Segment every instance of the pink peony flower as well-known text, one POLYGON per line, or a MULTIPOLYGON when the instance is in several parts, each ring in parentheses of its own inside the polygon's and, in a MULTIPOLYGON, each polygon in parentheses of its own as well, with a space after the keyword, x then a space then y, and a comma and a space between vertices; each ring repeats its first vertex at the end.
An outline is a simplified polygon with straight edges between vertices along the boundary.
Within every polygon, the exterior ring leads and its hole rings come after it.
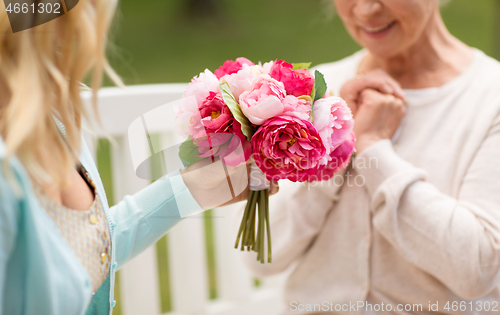
POLYGON ((176 113, 175 128, 178 133, 184 137, 188 137, 191 133, 191 127, 193 121, 197 116, 199 120, 199 113, 197 99, 193 96, 183 98, 173 106, 176 113))
POLYGON ((227 133, 208 133, 205 137, 201 138, 194 142, 197 146, 199 152, 201 153, 195 156, 208 158, 211 157, 220 157, 227 166, 236 166, 248 160, 251 154, 252 150, 250 142, 245 139, 243 142, 238 135, 227 133))
POLYGON ((205 71, 194 77, 188 85, 183 97, 195 96, 198 106, 208 97, 211 92, 220 93, 220 83, 216 76, 210 71, 207 68, 205 71))
POLYGON ((342 143, 352 131, 354 124, 354 122, 351 111, 343 99, 339 97, 327 97, 316 101, 313 106, 313 124, 319 133, 328 152, 319 164, 326 165, 330 159, 330 153, 342 143))
POLYGON ((304 120, 311 121, 312 105, 308 100, 303 99, 299 99, 292 95, 287 95, 282 102, 283 106, 283 115, 292 116, 304 120))
POLYGON ((243 92, 251 89, 254 81, 257 77, 260 74, 258 70, 253 67, 248 66, 244 65, 242 69, 236 73, 224 76, 221 81, 224 81, 228 83, 231 92, 237 101, 243 92))
POLYGON ((193 122, 191 135, 193 139, 199 138, 207 133, 232 133, 233 121, 234 119, 231 112, 224 102, 221 95, 210 91, 209 95, 199 107, 200 119, 193 122))
POLYGON ((219 79, 226 75, 236 73, 242 69, 243 69, 243 65, 246 65, 251 66, 255 64, 249 60, 248 59, 243 57, 238 57, 240 58, 236 58, 236 61, 228 60, 224 62, 223 66, 219 67, 214 73, 217 78, 218 79, 219 79))
POLYGON ((289 179, 295 181, 302 176, 316 172, 319 161, 326 154, 326 150, 315 128, 310 122, 293 117, 287 116, 278 116, 270 119, 258 129, 251 140, 253 148, 254 158, 257 165, 266 175, 269 180, 289 179))
POLYGON ((283 113, 283 106, 282 102, 285 98, 286 92, 282 83, 273 79, 267 74, 261 74, 254 81, 251 90, 248 90, 242 93, 239 98, 239 104, 243 113, 254 125, 263 125, 267 119, 279 115, 283 113))
POLYGON ((262 73, 270 74, 272 68, 274 64, 274 61, 271 61, 263 64, 259 63, 258 67, 261 69, 262 73))
POLYGON ((317 169, 316 173, 308 177, 307 181, 315 181, 328 180, 332 177, 343 168, 349 164, 351 156, 355 150, 355 142, 356 140, 354 132, 351 132, 343 142, 335 149, 329 154, 330 158, 329 162, 325 165, 320 165, 317 169))
POLYGON ((314 76, 305 69, 293 69, 293 65, 285 62, 282 60, 277 60, 273 65, 270 70, 270 76, 275 79, 283 83, 285 87, 287 93, 298 97, 304 95, 310 95, 314 86, 314 76))
POLYGON ((201 157, 219 156, 223 158, 230 155, 232 156, 224 162, 228 165, 235 166, 244 161, 248 160, 251 153, 251 147, 249 142, 243 134, 241 130, 241 125, 235 120, 226 104, 224 102, 221 95, 210 91, 209 96, 205 99, 199 108, 199 113, 193 117, 193 122, 190 128, 190 133, 194 143, 198 148, 200 158, 201 157), (238 155, 232 154, 238 148, 241 153, 238 155))

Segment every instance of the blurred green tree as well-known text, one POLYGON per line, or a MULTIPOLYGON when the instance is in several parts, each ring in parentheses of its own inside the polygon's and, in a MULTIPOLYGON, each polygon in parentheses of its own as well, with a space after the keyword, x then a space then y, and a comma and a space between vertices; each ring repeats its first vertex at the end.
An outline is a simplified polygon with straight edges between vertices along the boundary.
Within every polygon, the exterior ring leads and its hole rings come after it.
POLYGON ((500 60, 500 0, 496 0, 495 3, 494 24, 494 30, 493 47, 494 47, 493 51, 494 57, 498 60, 500 60))
POLYGON ((188 16, 192 18, 209 17, 213 17, 219 14, 221 6, 221 1, 213 0, 187 0, 186 3, 186 11, 188 16))

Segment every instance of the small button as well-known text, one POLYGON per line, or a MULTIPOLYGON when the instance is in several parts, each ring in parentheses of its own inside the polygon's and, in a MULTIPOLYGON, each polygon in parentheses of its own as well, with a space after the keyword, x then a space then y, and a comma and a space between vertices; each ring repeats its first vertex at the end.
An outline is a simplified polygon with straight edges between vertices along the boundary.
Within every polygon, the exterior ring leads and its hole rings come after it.
POLYGON ((106 263, 105 262, 107 258, 107 254, 106 253, 102 253, 101 255, 102 259, 102 263, 106 263))
POLYGON ((95 292, 93 292, 92 295, 93 297, 95 294, 95 292))
POLYGON ((90 221, 92 224, 96 224, 98 221, 96 216, 95 215, 91 215, 90 217, 90 221))
POLYGON ((117 264, 115 261, 112 265, 112 269, 116 269, 117 265, 117 264))
POLYGON ((116 300, 113 300, 112 305, 112 307, 115 307, 116 305, 116 300))

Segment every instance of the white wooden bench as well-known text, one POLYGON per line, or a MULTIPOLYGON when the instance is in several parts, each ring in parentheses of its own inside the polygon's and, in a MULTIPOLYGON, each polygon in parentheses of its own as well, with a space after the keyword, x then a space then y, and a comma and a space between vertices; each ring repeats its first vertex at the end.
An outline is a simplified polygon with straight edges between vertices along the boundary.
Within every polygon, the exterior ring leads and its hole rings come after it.
MULTIPOLYGON (((239 251, 233 248, 235 236, 231 226, 233 206, 213 210, 213 218, 217 295, 217 299, 209 300, 206 251, 203 215, 195 215, 185 219, 168 233, 168 249, 171 296, 173 312, 167 314, 226 315, 272 315, 279 314, 282 308, 280 296, 284 276, 262 280, 258 289, 254 284, 254 280, 240 261, 239 251)), ((150 181, 137 177, 132 162, 127 133, 131 122, 159 106, 181 99, 186 84, 153 85, 133 86, 125 88, 103 88, 99 93, 99 111, 105 130, 85 133, 88 146, 96 158, 96 139, 108 136, 112 139, 111 155, 114 199, 119 201, 127 194, 132 194, 148 185, 150 181)), ((158 270, 165 266, 158 266, 156 247, 152 246, 140 255, 125 265, 120 271, 120 301, 123 315, 161 315, 160 287, 158 270)), ((183 141, 173 130, 174 112, 169 120, 154 130, 164 144, 177 144, 183 141)), ((82 92, 85 102, 90 102, 90 92, 82 92)), ((148 150, 147 145, 133 150, 148 150)))

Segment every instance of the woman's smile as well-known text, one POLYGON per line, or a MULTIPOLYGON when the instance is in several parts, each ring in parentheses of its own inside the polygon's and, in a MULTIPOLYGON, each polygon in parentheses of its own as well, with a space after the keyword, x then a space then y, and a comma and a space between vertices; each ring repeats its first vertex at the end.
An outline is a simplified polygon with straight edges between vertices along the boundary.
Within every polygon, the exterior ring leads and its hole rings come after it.
POLYGON ((362 31, 369 36, 372 37, 378 38, 383 36, 390 32, 391 29, 396 25, 397 21, 391 21, 391 22, 383 24, 369 24, 361 25, 359 26, 362 31))

